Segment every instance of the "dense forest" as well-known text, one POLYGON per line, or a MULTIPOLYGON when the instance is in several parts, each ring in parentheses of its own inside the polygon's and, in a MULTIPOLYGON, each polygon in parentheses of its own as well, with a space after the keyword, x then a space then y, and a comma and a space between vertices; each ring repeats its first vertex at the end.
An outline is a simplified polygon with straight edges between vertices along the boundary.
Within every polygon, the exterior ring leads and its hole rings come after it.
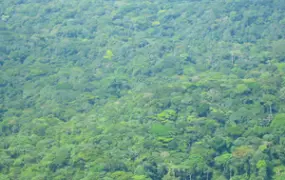
POLYGON ((107 0, 0 0, 0 179, 7 180, 215 180, 285 180, 285 0, 107 0))

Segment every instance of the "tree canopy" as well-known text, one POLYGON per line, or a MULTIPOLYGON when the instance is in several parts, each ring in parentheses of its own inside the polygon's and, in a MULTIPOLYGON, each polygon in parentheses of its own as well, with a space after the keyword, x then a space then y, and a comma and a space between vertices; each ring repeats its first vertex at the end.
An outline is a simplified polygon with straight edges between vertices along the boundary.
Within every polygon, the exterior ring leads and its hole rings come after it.
POLYGON ((285 35, 285 0, 261 0, 257 1, 239 0, 202 0, 198 1, 150 0, 141 1, 125 0, 84 0, 78 1, 40 0, 1 0, 0 9, 0 179, 39 180, 91 180, 95 179, 110 180, 279 180, 285 179, 285 35))

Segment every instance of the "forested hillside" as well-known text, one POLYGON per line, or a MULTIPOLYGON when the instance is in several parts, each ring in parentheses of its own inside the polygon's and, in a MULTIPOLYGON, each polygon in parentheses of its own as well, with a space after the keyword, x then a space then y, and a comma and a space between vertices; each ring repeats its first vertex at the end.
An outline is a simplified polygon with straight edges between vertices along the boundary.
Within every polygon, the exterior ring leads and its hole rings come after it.
POLYGON ((285 180, 285 0, 104 0, 0 0, 0 180, 179 180, 285 180))

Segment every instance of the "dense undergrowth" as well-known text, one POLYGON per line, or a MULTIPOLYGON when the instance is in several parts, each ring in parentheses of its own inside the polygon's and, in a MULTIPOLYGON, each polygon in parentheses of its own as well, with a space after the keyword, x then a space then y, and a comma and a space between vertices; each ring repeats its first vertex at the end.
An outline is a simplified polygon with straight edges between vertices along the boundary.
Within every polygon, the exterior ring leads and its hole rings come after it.
POLYGON ((159 0, 132 1, 128 0, 68 0, 2 0, 0 6, 0 144, 0 179, 43 180, 53 179, 114 180, 227 180, 285 180, 285 36, 285 0, 218 0, 187 1, 159 0))

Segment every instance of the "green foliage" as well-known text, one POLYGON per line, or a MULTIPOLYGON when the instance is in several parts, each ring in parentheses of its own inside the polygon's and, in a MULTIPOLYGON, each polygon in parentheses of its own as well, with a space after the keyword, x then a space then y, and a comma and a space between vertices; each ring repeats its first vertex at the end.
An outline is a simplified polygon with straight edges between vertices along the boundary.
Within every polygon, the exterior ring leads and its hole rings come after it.
POLYGON ((285 52, 284 48, 285 44, 285 40, 281 40, 277 41, 274 41, 272 44, 272 50, 274 55, 279 61, 284 62, 285 60, 285 54, 284 56, 285 52))
POLYGON ((228 153, 224 153, 226 154, 223 154, 219 156, 215 157, 215 163, 219 166, 225 166, 229 164, 231 159, 232 155, 228 153))
POLYGON ((256 165, 257 168, 260 169, 268 167, 267 166, 267 164, 265 160, 259 160, 256 165))
POLYGON ((132 174, 127 172, 119 171, 117 171, 111 174, 111 176, 112 178, 117 179, 128 180, 132 178, 132 174))
POLYGON ((156 26, 160 25, 160 22, 158 21, 153 21, 152 24, 152 26, 156 26))
POLYGON ((208 104, 202 103, 201 104, 200 103, 196 109, 196 113, 197 111, 198 116, 203 117, 207 116, 210 110, 210 106, 208 104))
POLYGON ((175 110, 169 109, 167 110, 165 110, 157 115, 159 121, 164 122, 171 121, 175 121, 177 118, 177 114, 175 110))
POLYGON ((126 0, 114 1, 70 0, 65 2, 53 0, 38 1, 28 0, 2 0, 0 8, 0 156, 0 179, 38 179, 127 180, 148 180, 152 179, 173 180, 183 179, 208 180, 243 179, 247 180, 284 179, 285 153, 284 133, 285 107, 285 70, 284 62, 285 6, 284 0, 251 1, 241 0, 162 1, 136 1, 126 0))
POLYGON ((235 92, 239 94, 242 94, 248 91, 249 90, 247 86, 244 84, 238 84, 236 87, 236 88, 235 92))
POLYGON ((285 113, 280 113, 276 115, 273 120, 271 124, 272 127, 276 128, 280 128, 284 127, 285 123, 285 113))
POLYGON ((150 131, 152 133, 158 136, 168 136, 173 132, 173 128, 169 125, 165 125, 156 123, 152 125, 150 131))
POLYGON ((244 132, 244 131, 243 127, 238 126, 234 125, 235 126, 231 126, 227 128, 227 130, 228 134, 234 137, 236 137, 241 136, 244 132))
POLYGON ((274 175, 273 178, 275 180, 282 180, 285 176, 285 166, 277 166, 273 168, 274 175))
POLYGON ((131 178, 134 180, 149 180, 149 178, 147 176, 143 175, 135 175, 131 178))
POLYGON ((60 82, 62 83, 58 83, 56 87, 56 89, 61 90, 69 90, 73 88, 72 84, 65 82, 60 82))
POLYGON ((61 148, 56 151, 55 158, 53 162, 55 165, 60 166, 65 165, 63 164, 67 163, 67 161, 70 155, 69 152, 70 151, 69 148, 64 147, 62 148, 61 148))
POLYGON ((158 136, 157 140, 163 142, 164 143, 168 143, 172 141, 173 139, 173 138, 159 137, 158 136))
POLYGON ((111 50, 107 50, 104 56, 105 59, 107 59, 111 60, 113 56, 114 56, 112 51, 111 50))

